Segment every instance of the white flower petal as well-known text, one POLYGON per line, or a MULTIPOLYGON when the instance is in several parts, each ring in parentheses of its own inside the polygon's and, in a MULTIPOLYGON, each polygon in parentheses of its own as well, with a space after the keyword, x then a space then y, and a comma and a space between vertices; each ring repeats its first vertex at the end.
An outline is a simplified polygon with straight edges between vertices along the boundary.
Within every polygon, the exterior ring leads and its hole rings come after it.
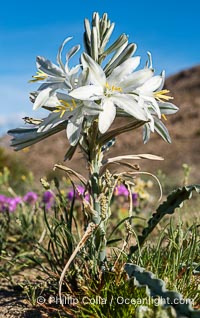
POLYGON ((150 128, 151 131, 154 132, 154 118, 148 110, 147 111, 147 116, 150 121, 148 124, 150 128))
POLYGON ((103 112, 103 110, 102 106, 97 104, 98 103, 85 101, 84 104, 83 111, 84 115, 89 116, 91 115, 92 116, 98 115, 102 110, 103 112))
POLYGON ((52 76, 65 77, 65 73, 63 72, 61 68, 56 65, 49 60, 44 58, 45 57, 37 56, 36 60, 37 68, 42 71, 46 74, 50 76, 52 76))
POLYGON ((150 123, 148 123, 144 125, 143 130, 143 141, 145 145, 149 140, 150 138, 151 130, 149 124, 150 123))
POLYGON ((160 85, 161 86, 163 82, 163 77, 159 75, 155 76, 146 81, 139 89, 141 90, 139 91, 149 91, 153 92, 159 89, 160 85))
POLYGON ((89 68, 90 78, 91 83, 95 85, 99 85, 104 86, 106 83, 106 77, 104 72, 100 65, 95 62, 90 56, 85 53, 83 53, 81 57, 81 61, 83 66, 83 68, 89 68))
POLYGON ((86 116, 94 116, 99 115, 99 114, 102 110, 95 109, 84 107, 84 113, 83 111, 85 117, 86 116))
POLYGON ((124 77, 125 77, 133 72, 138 66, 140 62, 140 57, 138 56, 136 57, 130 58, 128 59, 117 67, 115 68, 111 74, 107 79, 107 80, 110 85, 114 85, 115 83, 119 83, 119 78, 121 79, 120 81, 122 81, 124 77))
POLYGON ((72 47, 68 52, 66 55, 66 60, 69 61, 80 49, 80 45, 75 45, 77 46, 72 47))
POLYGON ((35 110, 39 108, 40 107, 44 106, 49 98, 53 92, 51 87, 47 87, 47 88, 39 92, 38 96, 36 98, 33 106, 33 110, 35 110))
POLYGON ((75 122, 69 121, 66 131, 68 139, 69 139, 70 145, 75 146, 79 140, 80 136, 80 135, 82 128, 83 117, 78 117, 75 122))
POLYGON ((147 103, 147 107, 148 106, 152 107, 154 111, 157 115, 160 119, 161 118, 161 114, 159 106, 157 102, 154 97, 146 95, 141 95, 139 96, 145 100, 143 101, 147 103))
MULTIPOLYGON (((54 107, 59 106, 61 105, 60 100, 63 100, 69 103, 72 103, 72 98, 66 94, 62 93, 56 93, 54 92, 48 99, 43 106, 54 108, 54 107)), ((39 92, 34 92, 30 94, 31 101, 34 103, 36 99, 37 95, 38 97, 39 92)))
POLYGON ((61 123, 65 121, 71 116, 72 116, 72 114, 69 110, 69 112, 65 112, 64 116, 60 117, 60 113, 54 112, 50 113, 48 117, 45 118, 41 124, 40 124, 38 129, 37 132, 45 132, 55 127, 61 123))
POLYGON ((65 39, 61 45, 58 51, 57 57, 57 61, 60 66, 65 73, 65 68, 63 63, 62 62, 62 52, 64 47, 66 43, 72 39, 72 37, 69 37, 65 39))
POLYGON ((120 94, 116 96, 112 96, 112 100, 115 105, 122 109, 127 113, 139 120, 147 121, 148 120, 146 114, 146 113, 139 103, 131 96, 129 94, 128 98, 125 94, 120 94))
POLYGON ((163 114, 168 115, 174 114, 180 109, 177 106, 172 103, 168 102, 158 102, 158 104, 162 115, 163 114))
POLYGON ((130 92, 142 85, 144 83, 153 76, 154 71, 151 69, 146 68, 142 70, 140 70, 138 71, 129 75, 126 79, 122 80, 123 81, 119 83, 119 86, 122 88, 123 92, 130 92))
POLYGON ((85 85, 87 86, 82 86, 76 89, 72 90, 69 94, 69 96, 70 96, 77 99, 84 100, 96 100, 100 99, 103 95, 103 88, 102 86, 90 85, 85 85))
POLYGON ((81 65, 82 64, 80 64, 76 65, 76 66, 71 68, 69 72, 69 74, 70 76, 75 75, 77 74, 80 69, 81 65))
MULTIPOLYGON (((54 90, 62 89, 66 90, 71 89, 71 84, 69 84, 63 77, 63 80, 62 81, 58 80, 59 81, 54 81, 55 77, 52 77, 53 80, 51 82, 50 78, 38 88, 38 91, 41 91, 49 87, 53 90, 56 91, 54 90)), ((61 79, 60 77, 59 79, 61 79)))
POLYGON ((155 130, 166 142, 171 143, 171 139, 168 131, 164 124, 159 119, 155 118, 155 130))
POLYGON ((52 108, 57 106, 61 104, 60 103, 58 97, 54 95, 55 96, 50 96, 43 106, 49 107, 53 107, 52 108))
POLYGON ((162 71, 160 76, 162 77, 162 81, 160 87, 158 87, 158 91, 162 90, 165 82, 165 70, 162 71))
POLYGON ((84 85, 88 85, 90 84, 89 79, 89 70, 88 68, 84 68, 82 72, 80 74, 78 78, 77 85, 77 87, 84 86, 84 85))
POLYGON ((103 101, 103 110, 100 114, 99 117, 99 121, 98 126, 99 124, 99 130, 102 134, 106 132, 109 128, 114 120, 116 115, 116 108, 113 103, 111 99, 108 98, 103 101))
POLYGON ((57 105, 60 105, 60 100, 62 100, 70 104, 72 104, 72 97, 67 94, 61 93, 56 93, 56 95, 59 101, 59 104, 57 105))
POLYGON ((60 77, 56 76, 58 77, 52 76, 50 77, 49 77, 46 79, 45 84, 48 83, 55 84, 53 83, 57 84, 62 83, 66 80, 65 79, 64 77, 60 77))

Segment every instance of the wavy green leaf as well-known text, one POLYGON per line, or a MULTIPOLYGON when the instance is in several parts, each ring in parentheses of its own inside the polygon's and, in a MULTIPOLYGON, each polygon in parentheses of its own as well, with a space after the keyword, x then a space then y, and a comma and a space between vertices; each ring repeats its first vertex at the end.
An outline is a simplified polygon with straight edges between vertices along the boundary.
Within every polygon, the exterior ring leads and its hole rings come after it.
POLYGON ((172 306, 176 312, 178 317, 199 318, 200 316, 200 311, 195 310, 192 308, 191 301, 187 300, 184 300, 181 294, 177 292, 166 290, 166 286, 164 281, 155 277, 155 275, 151 272, 147 271, 143 268, 139 266, 129 263, 125 264, 125 270, 129 276, 129 278, 133 278, 136 286, 142 287, 146 285, 146 291, 149 296, 155 297, 160 296, 164 306, 172 306))
MULTIPOLYGON (((192 192, 195 191, 200 194, 200 185, 189 185, 191 186, 186 186, 173 191, 167 198, 167 200, 160 205, 152 216, 148 222, 148 226, 143 230, 142 235, 138 236, 138 240, 140 245, 142 245, 145 241, 147 237, 153 230, 163 217, 167 214, 172 214, 174 213, 176 208, 181 208, 185 200, 191 199, 192 195, 192 192)), ((138 245, 136 245, 130 247, 130 252, 129 257, 138 249, 138 245)))

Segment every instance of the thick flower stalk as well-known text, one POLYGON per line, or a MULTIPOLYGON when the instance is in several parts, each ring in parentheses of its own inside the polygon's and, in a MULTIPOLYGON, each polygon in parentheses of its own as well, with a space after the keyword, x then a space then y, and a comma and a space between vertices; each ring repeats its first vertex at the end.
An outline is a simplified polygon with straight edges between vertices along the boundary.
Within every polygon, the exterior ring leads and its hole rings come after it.
POLYGON ((33 109, 36 110, 41 107, 47 111, 48 115, 42 119, 25 118, 25 123, 31 126, 14 129, 7 132, 13 136, 11 145, 17 150, 27 147, 65 129, 70 146, 65 156, 65 160, 72 158, 78 146, 87 160, 89 174, 88 180, 73 170, 56 164, 56 167, 65 170, 69 177, 73 175, 82 182, 88 195, 89 201, 85 199, 85 193, 78 193, 83 200, 83 204, 90 216, 90 220, 98 226, 94 232, 93 249, 101 264, 106 259, 106 225, 110 215, 110 204, 113 193, 118 183, 124 183, 129 193, 130 188, 129 179, 134 175, 130 173, 129 178, 124 173, 113 175, 108 170, 110 162, 131 167, 122 160, 143 158, 154 159, 160 159, 151 155, 124 156, 103 160, 105 151, 109 150, 118 135, 131 130, 135 130, 143 125, 143 139, 145 143, 149 140, 151 132, 157 132, 166 142, 171 142, 169 134, 162 120, 168 115, 173 114, 179 109, 171 101, 172 97, 168 95, 169 91, 163 89, 165 74, 156 75, 152 65, 151 56, 148 52, 149 59, 144 68, 139 68, 140 62, 140 56, 133 56, 136 50, 136 45, 128 42, 128 37, 124 34, 120 35, 114 43, 108 44, 115 25, 109 20, 106 13, 101 19, 98 13, 94 13, 91 26, 89 21, 85 19, 84 45, 85 50, 80 56, 80 64, 69 67, 73 56, 78 53, 81 45, 76 45, 69 49, 63 62, 63 51, 72 39, 71 37, 66 38, 58 50, 57 59, 57 64, 53 63, 44 57, 38 56, 36 61, 37 73, 31 81, 36 82, 42 82, 37 91, 31 92, 30 97, 33 104, 33 109), (111 129, 116 117, 123 118, 121 126, 111 129))

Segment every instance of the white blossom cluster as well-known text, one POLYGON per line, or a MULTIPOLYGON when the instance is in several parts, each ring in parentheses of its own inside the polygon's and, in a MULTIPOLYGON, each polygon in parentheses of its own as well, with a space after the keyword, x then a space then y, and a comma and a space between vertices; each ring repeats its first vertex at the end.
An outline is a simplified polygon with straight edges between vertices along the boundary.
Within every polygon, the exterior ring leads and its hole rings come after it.
POLYGON ((92 28, 89 21, 85 19, 85 30, 84 37, 85 51, 80 56, 80 64, 70 67, 72 57, 80 51, 80 45, 73 46, 67 53, 64 62, 62 58, 64 48, 72 38, 65 39, 58 51, 56 64, 41 56, 37 56, 37 74, 33 77, 32 82, 42 82, 37 91, 30 94, 34 111, 42 107, 50 112, 46 118, 39 120, 29 119, 25 120, 32 125, 27 128, 17 128, 8 132, 13 136, 12 143, 16 150, 22 149, 51 135, 65 128, 70 145, 74 146, 78 144, 82 135, 94 121, 98 122, 99 135, 106 134, 116 117, 132 117, 137 120, 144 122, 143 139, 145 143, 149 140, 151 132, 157 131, 165 141, 170 142, 170 136, 162 120, 167 115, 174 114, 179 109, 169 101, 173 98, 168 96, 169 90, 163 89, 165 77, 164 70, 160 75, 156 75, 152 65, 151 54, 148 52, 148 61, 144 67, 138 69, 140 62, 140 57, 135 55, 136 45, 128 42, 128 37, 123 33, 113 44, 107 46, 115 24, 111 23, 105 13, 101 19, 97 13, 93 14, 92 28))

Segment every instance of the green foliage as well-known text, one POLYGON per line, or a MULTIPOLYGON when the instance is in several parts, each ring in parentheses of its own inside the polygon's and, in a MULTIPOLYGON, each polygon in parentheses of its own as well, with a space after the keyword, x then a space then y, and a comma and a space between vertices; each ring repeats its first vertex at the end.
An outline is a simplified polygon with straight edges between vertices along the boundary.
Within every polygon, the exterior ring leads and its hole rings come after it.
POLYGON ((166 281, 168 289, 177 290, 184 295, 185 298, 193 299, 193 302, 200 303, 200 294, 198 290, 198 280, 200 260, 200 227, 197 221, 190 225, 186 228, 180 220, 177 224, 171 220, 169 225, 162 231, 156 241, 156 244, 152 245, 149 241, 144 246, 141 251, 141 258, 139 251, 133 256, 133 263, 137 260, 139 265, 148 269, 154 273, 158 277, 166 281))
POLYGON ((6 275, 11 278, 13 274, 18 272, 22 270, 28 266, 33 266, 33 262, 28 259, 27 257, 35 254, 35 244, 39 240, 41 235, 44 228, 42 210, 37 206, 32 207, 21 204, 14 213, 5 212, 0 214, 0 254, 1 266, 0 271, 1 275, 6 275))
MULTIPOLYGON (((165 289, 174 289, 182 293, 184 298, 192 300, 193 305, 200 303, 200 296, 198 286, 198 277, 197 270, 200 264, 200 236, 198 224, 194 224, 186 229, 181 222, 177 225, 171 221, 170 225, 156 237, 158 242, 155 246, 149 241, 141 250, 136 252, 133 256, 132 262, 137 263, 155 273, 157 277, 161 278, 165 281, 158 280, 152 273, 150 274, 140 267, 132 264, 124 266, 134 268, 137 272, 136 277, 139 281, 133 279, 128 282, 120 270, 123 266, 123 259, 117 263, 118 270, 105 274, 103 281, 100 285, 96 279, 96 284, 95 288, 93 278, 87 278, 87 286, 84 290, 87 296, 93 300, 97 295, 104 299, 108 299, 107 304, 99 303, 81 305, 81 317, 107 317, 112 317, 115 313, 119 313, 119 317, 177 317, 175 309, 179 308, 181 313, 181 309, 189 310, 188 318, 192 312, 191 317, 198 317, 200 311, 195 311, 189 306, 183 306, 174 309, 170 306, 164 308, 160 298, 151 298, 150 293, 153 296, 159 295, 163 297, 163 302, 165 297, 181 297, 178 292, 175 293, 165 289), (118 300, 127 299, 127 304, 121 304, 117 303, 118 297, 123 297, 118 300), (114 300, 111 307, 110 302, 112 295, 114 300), (148 306, 145 302, 147 298, 150 303, 148 306), (136 286, 143 285, 141 290, 136 286), (128 303, 132 299, 133 304, 128 303), (150 287, 153 289, 149 292, 150 287)), ((170 298, 171 305, 175 303, 170 298)), ((180 302, 186 302, 183 298, 180 302)))
POLYGON ((166 290, 166 286, 164 281, 160 279, 157 279, 153 273, 147 271, 143 268, 139 266, 129 263, 128 262, 125 266, 125 270, 126 270, 130 278, 133 278, 134 280, 135 285, 140 287, 145 286, 147 290, 147 292, 150 296, 154 297, 158 296, 162 298, 163 304, 170 305, 174 307, 178 315, 185 315, 188 317, 194 318, 198 318, 200 313, 192 309, 191 301, 187 301, 183 299, 182 295, 177 292, 173 291, 166 290))
MULTIPOLYGON (((148 222, 148 226, 143 230, 142 235, 138 236, 138 240, 140 245, 142 245, 145 241, 147 237, 161 220, 165 215, 174 213, 176 208, 182 207, 184 201, 192 198, 192 192, 195 191, 198 193, 200 192, 200 185, 192 185, 190 186, 186 186, 173 191, 167 198, 167 200, 159 206, 148 222)), ((134 246, 131 246, 130 251, 130 256, 137 250, 138 246, 138 245, 134 246)))
MULTIPOLYGON (((65 276, 62 288, 62 296, 72 295, 79 300, 78 304, 69 308, 60 308, 59 303, 55 304, 58 311, 62 317, 88 317, 110 317, 114 316, 121 317, 165 317, 172 318, 177 316, 172 306, 165 308, 148 294, 164 296, 160 291, 159 286, 165 286, 164 290, 169 296, 182 294, 184 298, 189 298, 197 305, 200 299, 197 279, 199 274, 200 259, 199 240, 199 224, 191 225, 186 229, 181 222, 175 227, 172 222, 158 235, 153 239, 154 245, 151 244, 152 240, 148 240, 150 233, 166 214, 173 214, 176 208, 181 207, 184 200, 191 198, 192 191, 199 192, 199 185, 180 188, 169 195, 164 203, 162 203, 150 220, 147 228, 148 234, 144 228, 143 234, 137 238, 140 247, 129 258, 134 266, 138 265, 146 268, 157 276, 155 277, 138 267, 134 267, 138 275, 136 281, 128 280, 122 269, 127 259, 127 250, 118 246, 127 240, 127 247, 132 241, 132 236, 137 234, 137 226, 140 222, 140 228, 144 223, 144 219, 135 215, 126 217, 113 227, 110 227, 111 233, 107 250, 109 256, 103 271, 99 266, 92 245, 92 236, 86 243, 76 256, 65 276), (133 231, 127 236, 128 229, 131 225, 133 231), (176 290, 175 294, 168 290, 176 290), (136 285, 146 285, 141 288, 136 285), (122 228, 125 224, 126 231, 122 228), (85 296, 85 302, 81 301, 85 296), (113 232, 116 238, 113 239, 113 232)), ((55 179, 51 184, 42 179, 43 188, 53 190, 56 194, 56 203, 54 209, 50 212, 36 205, 31 208, 21 204, 14 214, 3 213, 0 215, 1 233, 1 276, 11 277, 13 273, 21 272, 25 268, 37 267, 43 272, 42 276, 46 277, 44 282, 33 283, 27 281, 21 285, 30 302, 35 306, 37 302, 37 297, 41 295, 47 299, 52 295, 58 296, 58 281, 62 271, 84 233, 84 227, 87 222, 87 211, 81 208, 80 204, 76 204, 74 200, 69 204, 63 191, 63 184, 55 179)), ((8 177, 9 171, 5 169, 4 178, 8 177)), ((189 314, 193 309, 184 306, 188 310, 189 314)), ((116 204, 114 209, 120 209, 116 204)))
POLYGON ((84 298, 81 299, 78 312, 76 317, 96 317, 96 318, 100 317, 104 318, 109 317, 154 317, 160 317, 161 313, 165 314, 167 318, 174 317, 173 315, 168 315, 166 310, 164 310, 152 299, 147 297, 145 288, 140 289, 134 284, 133 280, 127 281, 126 275, 121 275, 115 272, 116 273, 105 273, 103 281, 101 284, 100 288, 95 289, 90 287, 90 286, 84 289, 84 298))

